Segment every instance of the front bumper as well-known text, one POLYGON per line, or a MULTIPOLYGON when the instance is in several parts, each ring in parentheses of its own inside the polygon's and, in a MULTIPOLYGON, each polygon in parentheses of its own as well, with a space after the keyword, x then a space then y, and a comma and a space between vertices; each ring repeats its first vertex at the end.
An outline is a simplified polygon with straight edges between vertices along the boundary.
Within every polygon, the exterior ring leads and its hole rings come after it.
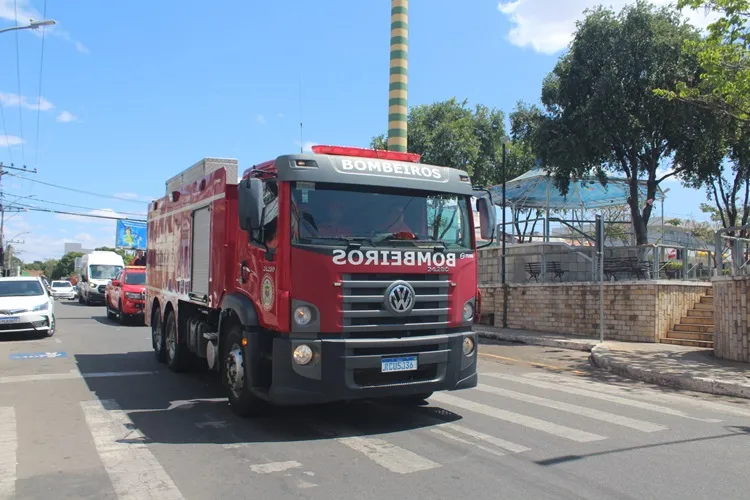
POLYGON ((0 333, 28 332, 41 331, 48 331, 50 328, 50 316, 46 314, 23 314, 15 317, 10 321, 9 317, 0 316, 0 333))
POLYGON ((73 292, 69 292, 67 293, 52 293, 52 297, 56 299, 67 299, 71 300, 77 297, 77 293, 73 292))
POLYGON ((122 305, 122 313, 131 316, 139 315, 143 315, 145 306, 145 300, 125 300, 122 305))
POLYGON ((276 337, 273 343, 273 362, 272 383, 267 396, 272 403, 284 405, 303 405, 336 401, 413 395, 445 390, 454 390, 475 387, 477 383, 477 334, 471 330, 454 333, 405 338, 325 339, 296 336, 276 337), (404 355, 417 355, 418 369, 414 371, 381 373, 381 359, 404 355), (300 366, 293 362, 292 353, 296 346, 307 343, 316 353, 316 357, 309 365, 300 366), (465 356, 462 351, 463 339, 468 336, 473 339, 475 348, 471 356, 465 356))

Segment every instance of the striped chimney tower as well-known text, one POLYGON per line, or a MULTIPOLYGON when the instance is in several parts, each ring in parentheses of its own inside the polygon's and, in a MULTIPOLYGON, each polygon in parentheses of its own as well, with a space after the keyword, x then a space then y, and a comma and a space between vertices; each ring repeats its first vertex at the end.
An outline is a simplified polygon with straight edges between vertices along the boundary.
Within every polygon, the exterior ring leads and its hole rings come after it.
POLYGON ((391 0, 391 28, 390 51, 389 101, 387 146, 389 151, 407 152, 407 119, 408 109, 407 105, 408 61, 408 0, 391 0))

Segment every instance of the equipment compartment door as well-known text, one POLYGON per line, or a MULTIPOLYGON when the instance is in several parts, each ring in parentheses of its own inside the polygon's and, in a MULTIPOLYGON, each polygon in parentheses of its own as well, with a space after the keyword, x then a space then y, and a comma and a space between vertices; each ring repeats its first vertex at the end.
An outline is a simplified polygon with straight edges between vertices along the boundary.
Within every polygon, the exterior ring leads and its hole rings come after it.
POLYGON ((210 249, 210 231, 211 219, 209 206, 194 211, 193 216, 192 250, 191 269, 191 293, 198 295, 209 295, 209 289, 210 249))

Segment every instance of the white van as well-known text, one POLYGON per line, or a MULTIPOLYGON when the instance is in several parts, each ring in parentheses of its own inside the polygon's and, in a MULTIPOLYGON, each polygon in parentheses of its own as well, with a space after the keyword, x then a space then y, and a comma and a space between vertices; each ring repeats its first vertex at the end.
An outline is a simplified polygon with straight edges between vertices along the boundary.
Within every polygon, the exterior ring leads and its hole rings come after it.
POLYGON ((83 304, 90 305, 94 303, 104 303, 105 289, 110 280, 114 279, 117 275, 124 267, 124 262, 123 257, 112 251, 95 251, 85 255, 81 259, 79 297, 79 302, 83 304))

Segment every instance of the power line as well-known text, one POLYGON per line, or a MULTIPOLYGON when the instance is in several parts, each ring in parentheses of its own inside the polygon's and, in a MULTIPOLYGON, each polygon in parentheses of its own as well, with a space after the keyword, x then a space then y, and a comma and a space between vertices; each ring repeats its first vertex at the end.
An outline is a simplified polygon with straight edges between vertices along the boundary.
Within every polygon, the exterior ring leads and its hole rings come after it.
POLYGON ((6 175, 10 175, 18 178, 27 180, 31 182, 40 184, 65 190, 98 197, 132 203, 145 204, 146 202, 120 197, 87 191, 63 186, 33 179, 20 175, 9 173, 4 174, 6 175))
MULTIPOLYGON (((34 198, 32 201, 68 207, 95 211, 98 210, 103 210, 100 208, 96 208, 63 203, 45 200, 34 198)), ((144 216, 144 214, 140 213, 125 212, 117 211, 117 213, 125 215, 144 216)), ((29 208, 37 208, 37 206, 26 203, 14 203, 14 205, 23 206, 29 208)))
POLYGON ((99 215, 88 214, 55 210, 50 209, 38 208, 29 208, 23 207, 28 211, 42 212, 60 214, 82 217, 89 218, 93 218, 115 220, 120 220, 136 222, 141 222, 145 223, 148 222, 144 219, 136 219, 124 217, 120 217, 99 215))
MULTIPOLYGON (((19 33, 17 29, 15 34, 17 77, 17 83, 19 106, 19 126, 21 141, 22 161, 25 165, 25 148, 23 140, 24 139, 23 128, 23 122, 22 118, 23 114, 23 107, 21 102, 22 98, 21 88, 20 65, 19 33)), ((14 0, 14 13, 16 26, 18 26, 17 0, 14 0)))
MULTIPOLYGON (((34 166, 38 168, 38 163, 40 147, 39 141, 40 133, 40 122, 42 98, 42 80, 44 60, 45 37, 46 33, 46 27, 42 27, 41 55, 40 60, 39 78, 38 87, 38 102, 36 131, 35 152, 35 159, 34 166)), ((47 0, 44 0, 43 15, 42 19, 47 19, 47 0)))

